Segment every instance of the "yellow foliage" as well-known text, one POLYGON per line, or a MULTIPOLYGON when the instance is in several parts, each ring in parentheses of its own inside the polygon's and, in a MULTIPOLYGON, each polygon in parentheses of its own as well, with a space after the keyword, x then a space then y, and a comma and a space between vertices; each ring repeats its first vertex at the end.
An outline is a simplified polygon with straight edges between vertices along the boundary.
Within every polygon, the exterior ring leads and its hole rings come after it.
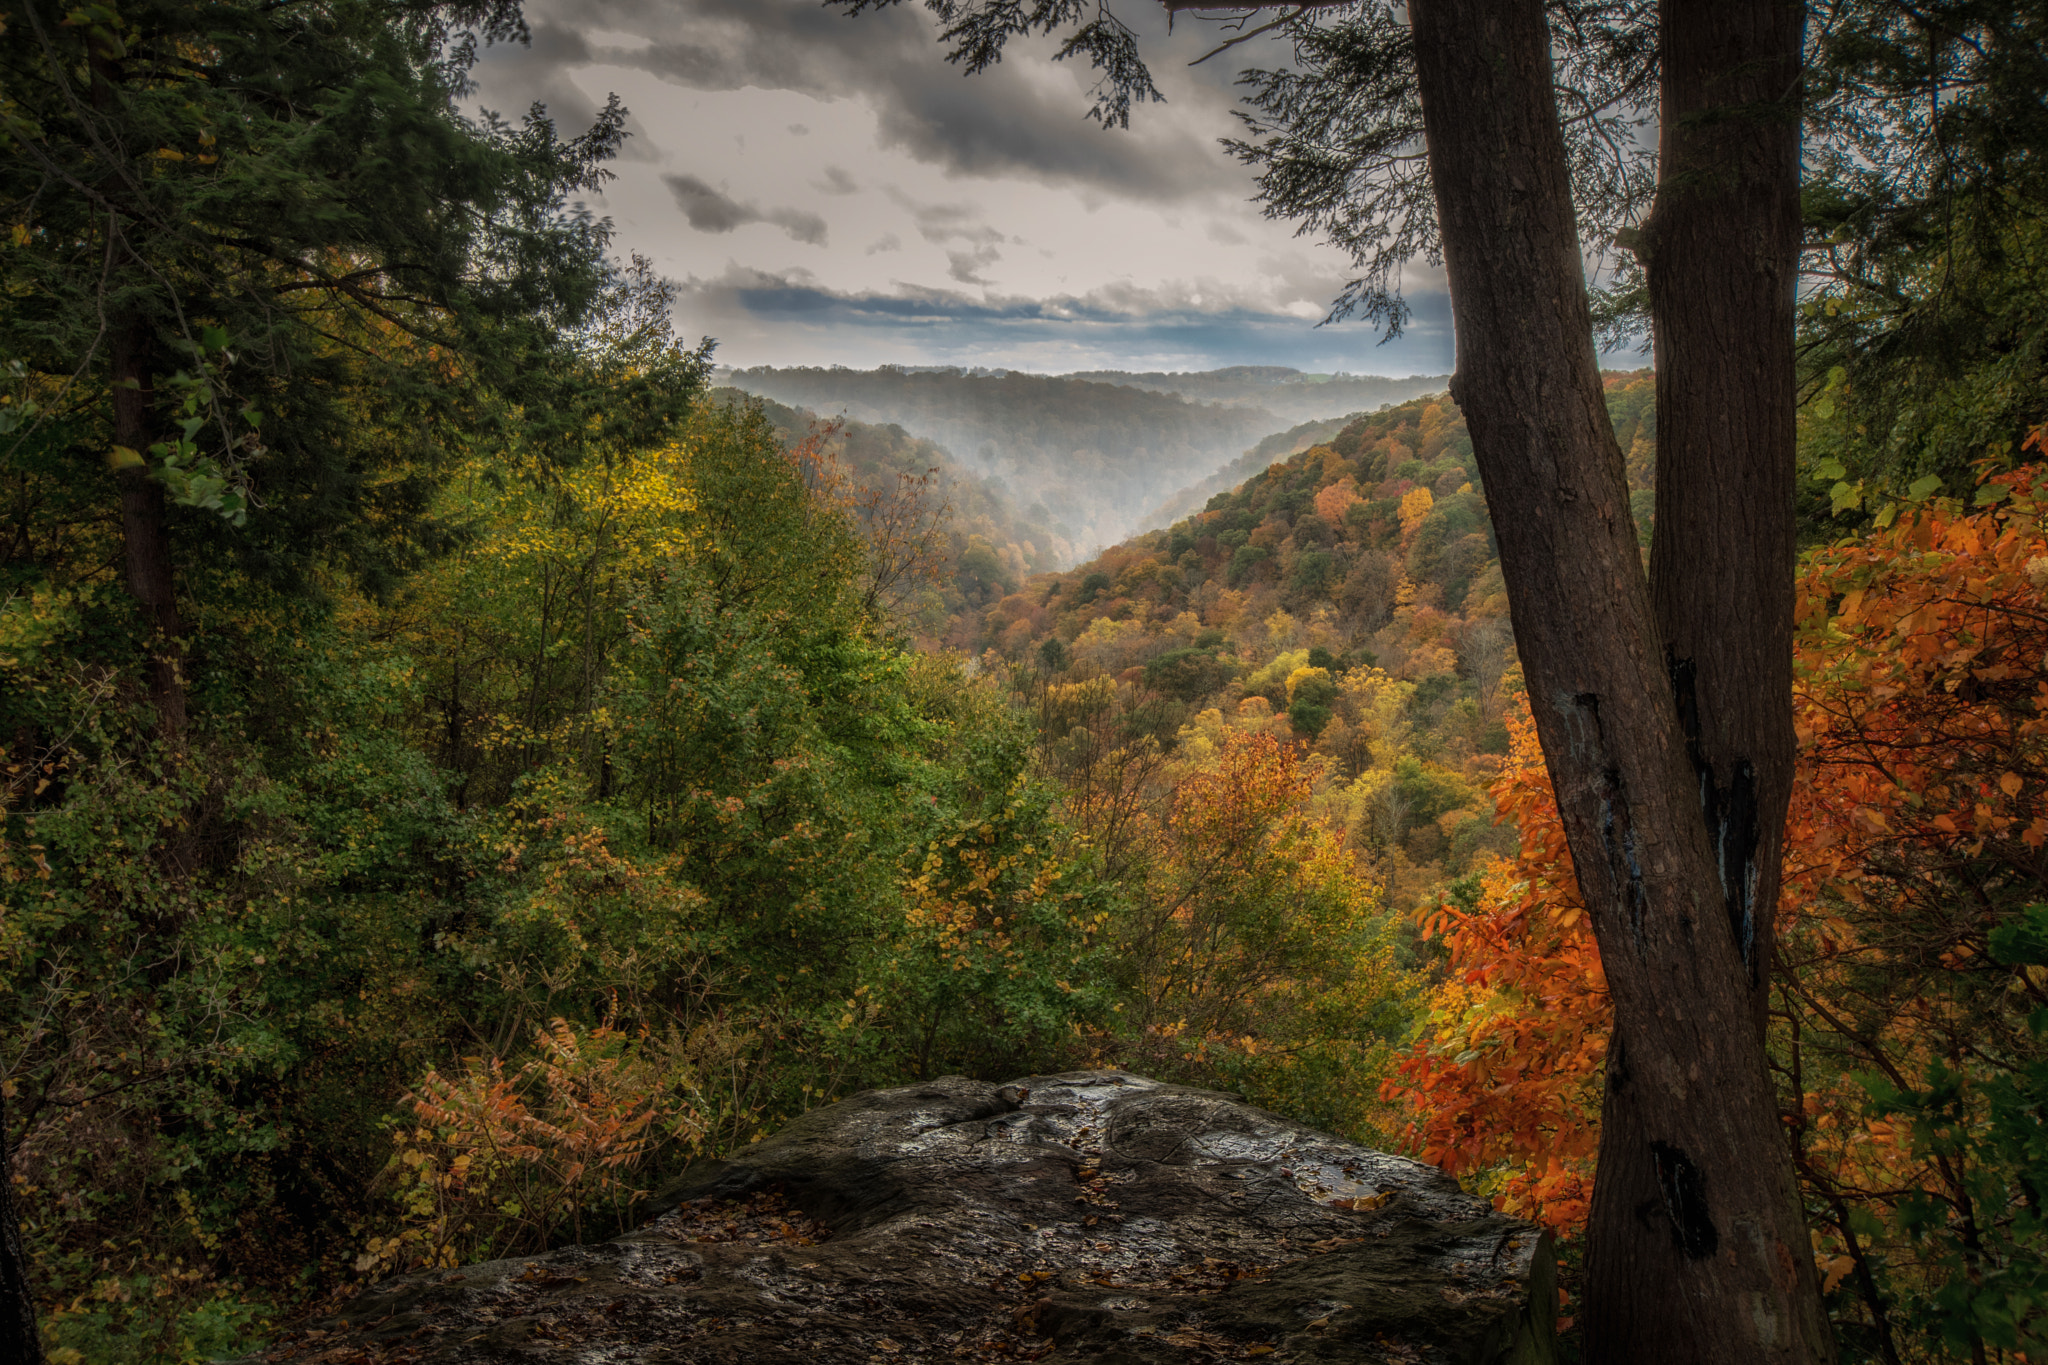
POLYGON ((1304 666, 1296 668, 1289 673, 1286 680, 1286 691, 1290 704, 1294 701, 1298 687, 1305 680, 1314 679, 1329 680, 1331 675, 1327 668, 1304 666))
POLYGON ((1434 502, 1432 493, 1428 487, 1422 486, 1413 489, 1402 498, 1399 507, 1399 517, 1404 540, 1412 538, 1433 508, 1434 502))
POLYGON ((1306 666, 1309 654, 1308 648, 1283 651, 1246 677, 1244 685, 1246 692, 1264 692, 1287 679, 1297 670, 1306 666))

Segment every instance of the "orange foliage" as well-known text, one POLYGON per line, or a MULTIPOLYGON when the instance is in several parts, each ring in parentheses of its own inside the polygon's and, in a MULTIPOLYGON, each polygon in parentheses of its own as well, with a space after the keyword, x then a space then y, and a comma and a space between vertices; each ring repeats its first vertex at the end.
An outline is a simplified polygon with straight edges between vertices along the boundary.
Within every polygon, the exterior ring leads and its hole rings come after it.
POLYGON ((558 1017, 534 1039, 540 1055, 508 1076, 500 1059, 468 1059, 461 1074, 448 1078, 430 1070, 407 1100, 418 1123, 398 1129, 390 1168, 408 1224, 392 1236, 372 1239, 355 1267, 373 1276, 422 1265, 455 1265, 483 1249, 543 1251, 564 1228, 581 1242, 587 1214, 614 1214, 643 1196, 631 1176, 662 1142, 679 1137, 692 1146, 703 1130, 690 1106, 672 1093, 658 1072, 633 1055, 633 1039, 603 1026, 581 1035, 558 1017))
POLYGON ((1314 501, 1315 512, 1322 519, 1334 525, 1340 522, 1348 508, 1363 501, 1354 482, 1348 478, 1338 482, 1327 484, 1317 492, 1314 501))
MULTIPOLYGON (((1843 1001, 1850 966, 1886 968, 1889 981, 1970 972, 2012 974, 1984 950, 1992 914, 1953 890, 1987 864, 2019 886, 2048 887, 2048 683, 2040 663, 2048 654, 2048 544, 2041 527, 2048 475, 2038 468, 1988 478, 1971 509, 1945 500, 1905 507, 1885 529, 1811 555, 1799 584, 1796 713, 1800 744, 1780 903, 1779 1021, 1795 1041, 1780 1045, 1807 1063, 1788 1077, 1802 1176, 1837 1206, 1860 1190, 1943 1189, 1940 1163, 1912 1157, 1907 1132, 1867 1118, 1847 1061, 1827 1070, 1821 1058, 1844 1056, 1903 1080, 1968 1037, 1953 991, 1908 986, 1883 1000, 1843 1001), (1866 1032, 1843 1032, 1853 1012, 1866 1032), (1880 1006, 1881 1032, 1866 1025, 1880 1006), (1832 1053, 1815 1038, 1836 1034, 1832 1053)), ((1520 855, 1485 870, 1475 902, 1434 906, 1423 927, 1446 946, 1451 966, 1428 1029, 1382 1092, 1413 1112, 1407 1135, 1427 1159, 1458 1175, 1504 1168, 1497 1205, 1568 1234, 1582 1227, 1589 1208, 1609 1010, 1599 959, 1527 711, 1509 718, 1514 750, 1493 790, 1501 817, 1519 825, 1520 855)), ((1821 1258, 1832 1288, 1852 1263, 1823 1247, 1821 1258)), ((2044 983, 2027 976, 2010 987, 2041 997, 2044 983)), ((2048 455, 2043 428, 2028 443, 2048 455)))
MULTIPOLYGON (((1906 510, 1884 531, 1816 554, 1801 584, 1796 717, 1803 753, 1789 829, 1778 980, 1790 1117, 1801 1178, 1838 1227, 1817 1249, 1830 1285, 1849 1274, 1861 1254, 1848 1209, 1914 1191, 1946 1209, 1966 1235, 1963 1259, 1982 1275, 1980 1235, 2006 1222, 2000 1196, 1918 1123, 1873 1117, 1860 1071, 1909 1092, 1938 1064, 1960 1079, 1957 1101, 1964 1129, 1983 1120, 1984 1086, 2033 1049, 2021 1016, 2048 1003, 2043 969, 1997 962, 1989 938, 2023 901, 2048 899, 2048 687, 2041 664, 2048 651, 2048 540, 2041 529, 2048 474, 2037 467, 1986 479, 1973 509, 1944 500, 1906 510)), ((2039 428, 2028 444, 2048 454, 2039 428)))
POLYGON ((1400 1065, 1382 1093, 1415 1111, 1407 1135, 1428 1160, 1459 1176, 1504 1162, 1516 1169, 1495 1202, 1504 1210, 1568 1233, 1582 1225, 1588 1211, 1599 1120, 1599 1080, 1610 1017, 1604 977, 1532 723, 1525 711, 1507 716, 1512 742, 1510 757, 1492 791, 1500 818, 1518 825, 1522 846, 1514 862, 1492 861, 1481 874, 1480 894, 1470 910, 1446 901, 1425 913, 1424 933, 1443 940, 1450 955, 1450 978, 1432 1009, 1427 1036, 1400 1065))

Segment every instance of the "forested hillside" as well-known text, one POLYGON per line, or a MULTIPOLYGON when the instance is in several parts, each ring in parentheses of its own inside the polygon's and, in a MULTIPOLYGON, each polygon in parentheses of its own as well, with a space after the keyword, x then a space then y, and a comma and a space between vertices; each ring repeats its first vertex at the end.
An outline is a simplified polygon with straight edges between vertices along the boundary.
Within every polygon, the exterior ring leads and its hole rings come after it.
POLYGON ((877 425, 849 419, 824 419, 811 412, 719 388, 711 396, 721 402, 757 403, 783 443, 793 447, 817 437, 819 455, 858 490, 860 524, 876 544, 890 544, 907 569, 914 560, 918 571, 900 575, 889 592, 893 618, 923 640, 937 641, 949 621, 1000 596, 1029 576, 1074 563, 1077 548, 1045 523, 1025 517, 999 478, 967 470, 942 447, 893 425, 877 425))
MULTIPOLYGON (((1071 572, 1037 578, 978 617, 973 645, 1037 715, 1044 767, 1067 792, 1065 814, 1111 857, 1143 828, 1172 828, 1174 783, 1250 743, 1297 753, 1307 810, 1341 836, 1381 902, 1404 913, 1409 959, 1429 967, 1425 1020, 1383 1088, 1422 1154, 1562 1234, 1569 1266, 1591 1206, 1612 1017, 1604 978, 1529 715, 1484 504, 1462 419, 1446 400, 1421 400, 1348 423, 1333 439, 1274 465, 1171 527, 1132 539, 1071 572)), ((1970 499, 1944 498, 1935 479, 1810 524, 1800 581, 1799 770, 1778 919, 1786 942, 1771 1041, 1830 1315, 1859 1360, 1963 1360, 1970 1340, 2038 1345, 2048 1314, 2039 1268, 2048 1232, 2035 1209, 2048 1090, 2048 797, 2040 603, 2048 589, 2047 428, 2034 428, 2017 469, 1994 455, 1970 499)), ((1607 407, 1633 478, 1640 541, 1653 536, 1654 378, 1648 373, 1607 376, 1607 407)))
MULTIPOLYGON (((1357 849, 1371 857, 1395 908, 1411 907, 1432 888, 1472 870, 1490 852, 1513 851, 1513 835, 1486 818, 1485 786, 1508 751, 1506 679, 1515 663, 1507 604, 1463 419, 1447 398, 1415 400, 1344 424, 1329 440, 1274 463, 1172 526, 1136 537, 1071 571, 1036 578, 956 629, 959 643, 1033 674, 1043 697, 1080 685, 1102 689, 1102 724, 1136 725, 1165 750, 1212 747, 1238 735, 1275 735, 1321 761, 1317 801, 1357 849)), ((1651 373, 1609 375, 1609 413, 1640 477, 1654 461, 1651 373)))
POLYGON ((1191 402, 1173 394, 1114 384, 1010 372, 998 376, 887 367, 876 370, 758 368, 734 371, 729 382, 745 391, 829 417, 842 415, 873 424, 897 424, 948 449, 965 469, 996 477, 1032 521, 1046 524, 1083 553, 1140 530, 1143 514, 1174 491, 1209 474, 1287 422, 1262 408, 1191 402))
POLYGON ((1141 518, 1146 529, 1169 525, 1202 508, 1216 494, 1229 491, 1288 456, 1334 438, 1352 420, 1350 415, 1311 420, 1270 435, 1208 477, 1176 491, 1141 518))
MULTIPOLYGON (((1199 375, 758 370, 770 400, 710 389, 711 348, 678 342, 677 291, 587 210, 626 134, 616 101, 585 132, 464 112, 480 47, 526 36, 511 0, 159 1, 7 12, 0 42, 0 736, 0 1357, 67 1365, 201 1365, 244 1357, 385 1278, 601 1239, 632 1225, 662 1182, 866 1087, 1105 1065, 1232 1091, 1289 1118, 1434 1163, 1558 1237, 1569 1354, 1605 1108, 1624 1084, 1607 973, 1539 746, 1496 545, 1519 514, 1480 479, 1467 418, 1432 379, 1372 381, 1257 367, 1199 375), (1286 426, 1300 394, 1373 409, 1286 426)), ((1778 903, 1743 903, 1737 876, 1693 889, 1739 935, 1774 915, 1781 945, 1754 1031, 1803 1220, 1769 1255, 1790 1282, 1810 1264, 1844 1361, 1922 1365, 2048 1361, 2048 374, 2040 4, 1845 8, 1807 93, 1863 141, 1814 161, 1797 430, 1799 553, 1789 708, 1798 746, 1778 903)), ((1623 563, 1658 552, 1656 374, 1601 379, 1630 500, 1598 503, 1623 563)), ((1690 1157, 1649 1146, 1666 1198, 1623 1207, 1700 1264, 1690 1157)), ((1645 11, 1614 20, 1631 62, 1657 50, 1645 11)), ((1343 1210, 1384 1231, 1401 1213, 1364 1196, 1343 1210)), ((1670 741, 1685 829, 1697 797, 1670 741)), ((1681 528, 1665 463, 1664 553, 1681 528)))

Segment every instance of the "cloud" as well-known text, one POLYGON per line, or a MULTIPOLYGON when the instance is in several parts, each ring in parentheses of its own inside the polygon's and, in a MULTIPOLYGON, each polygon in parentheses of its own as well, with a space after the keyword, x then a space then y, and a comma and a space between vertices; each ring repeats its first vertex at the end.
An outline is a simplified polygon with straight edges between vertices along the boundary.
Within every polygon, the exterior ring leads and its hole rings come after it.
POLYGON ((981 211, 972 204, 922 203, 892 186, 887 192, 890 198, 910 215, 925 241, 935 244, 962 241, 981 246, 989 246, 1004 240, 1004 234, 999 230, 979 222, 981 211))
POLYGON ((813 181, 811 186, 824 194, 843 195, 858 192, 859 186, 849 173, 839 166, 834 165, 826 168, 820 181, 813 181))
MULTIPOLYGON (((546 49, 556 66, 594 64, 643 70, 672 85, 698 91, 785 90, 820 100, 856 100, 872 108, 882 144, 947 172, 980 177, 1024 176, 1044 183, 1089 186, 1123 199, 1168 201, 1240 188, 1243 177, 1213 143, 1213 135, 1232 130, 1219 120, 1188 117, 1227 104, 1231 96, 1214 88, 1206 68, 1175 93, 1176 106, 1135 121, 1131 131, 1105 131, 1085 118, 1094 77, 1076 64, 1051 64, 1038 40, 1020 40, 1009 61, 971 78, 945 59, 933 21, 919 6, 895 5, 853 19, 810 0, 581 0, 570 19, 564 0, 541 0, 532 6, 536 49, 546 49), (583 40, 575 30, 649 33, 653 41, 633 47, 606 47, 583 40)), ((1177 76, 1178 63, 1164 50, 1152 52, 1156 76, 1177 76)), ((532 56, 498 59, 531 66, 532 56)))
POLYGON ((727 233, 747 224, 765 222, 782 228, 793 240, 822 247, 827 241, 827 225, 820 215, 800 210, 784 208, 763 210, 754 205, 735 200, 697 177, 683 174, 661 176, 692 228, 709 233, 727 233))
POLYGON ((865 254, 870 255, 887 252, 897 252, 903 249, 902 243, 899 237, 893 233, 887 233, 868 246, 865 254))
POLYGON ((1182 285, 1151 289, 1127 285, 1044 299, 898 283, 888 290, 839 291, 801 272, 767 272, 731 265, 715 278, 692 278, 680 286, 677 311, 686 328, 719 336, 721 363, 848 364, 865 368, 881 362, 987 364, 1047 371, 1093 368, 1200 370, 1238 364, 1283 364, 1310 371, 1397 374, 1446 372, 1451 364, 1449 308, 1442 294, 1415 295, 1416 320, 1403 340, 1382 347, 1374 330, 1354 323, 1320 328, 1283 312, 1253 306, 1225 287, 1182 285))
POLYGON ((950 267, 948 277, 962 283, 987 287, 992 282, 978 273, 1001 259, 1000 253, 992 246, 983 246, 970 251, 948 251, 947 255, 950 267))

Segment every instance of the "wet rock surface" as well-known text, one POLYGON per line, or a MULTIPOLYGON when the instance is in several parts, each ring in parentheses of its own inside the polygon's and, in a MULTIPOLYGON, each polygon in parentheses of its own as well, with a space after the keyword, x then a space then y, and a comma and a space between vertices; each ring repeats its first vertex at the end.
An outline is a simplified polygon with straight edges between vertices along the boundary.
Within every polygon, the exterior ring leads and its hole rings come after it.
POLYGON ((351 1303, 342 1316, 287 1338, 258 1360, 296 1365, 521 1362, 599 1365, 733 1362, 1094 1361, 1128 1364, 1233 1360, 1551 1365, 1554 1292, 1549 1242, 1534 1226, 1498 1216, 1437 1170, 1311 1131, 1217 1093, 1169 1086, 1117 1071, 1031 1077, 1004 1088, 958 1078, 859 1095, 806 1115, 729 1162, 707 1164, 655 1197, 642 1227, 611 1242, 386 1281, 351 1303))

